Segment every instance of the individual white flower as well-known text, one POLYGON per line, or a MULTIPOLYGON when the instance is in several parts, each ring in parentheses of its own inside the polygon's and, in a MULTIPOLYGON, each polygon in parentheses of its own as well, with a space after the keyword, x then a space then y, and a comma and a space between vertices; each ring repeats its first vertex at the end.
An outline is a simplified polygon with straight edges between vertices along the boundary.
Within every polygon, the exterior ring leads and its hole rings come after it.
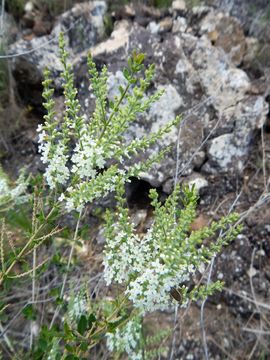
POLYGON ((36 131, 39 132, 43 131, 44 128, 42 124, 38 124, 36 131))
POLYGON ((39 152, 41 155, 41 161, 45 164, 47 164, 49 160, 49 155, 51 148, 51 144, 48 142, 44 142, 39 145, 39 152))
POLYGON ((59 202, 61 202, 65 200, 65 196, 64 193, 61 193, 61 194, 58 199, 59 202))

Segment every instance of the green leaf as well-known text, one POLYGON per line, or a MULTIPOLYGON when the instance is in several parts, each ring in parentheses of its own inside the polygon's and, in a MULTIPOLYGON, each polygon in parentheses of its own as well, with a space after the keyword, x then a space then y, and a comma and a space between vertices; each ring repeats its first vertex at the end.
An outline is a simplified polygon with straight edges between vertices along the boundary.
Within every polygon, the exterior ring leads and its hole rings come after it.
POLYGON ((120 92, 120 93, 122 96, 124 92, 124 88, 120 85, 118 88, 120 92))
POLYGON ((66 350, 70 352, 73 352, 74 349, 73 346, 72 346, 68 344, 66 344, 65 347, 66 350))
POLYGON ((64 329, 65 336, 70 337, 74 336, 73 335, 71 330, 68 324, 67 323, 66 321, 63 326, 63 331, 64 329))
POLYGON ((72 354, 67 355, 64 359, 67 360, 80 360, 78 357, 72 354))
POLYGON ((145 58, 145 54, 141 53, 139 53, 136 57, 136 61, 138 64, 142 64, 145 58))
POLYGON ((93 323, 97 321, 97 320, 94 314, 93 313, 89 315, 88 320, 88 329, 91 329, 93 325, 93 323))
POLYGON ((32 304, 28 304, 23 310, 22 312, 25 318, 29 320, 35 320, 36 318, 36 314, 32 304))
POLYGON ((87 329, 88 321, 87 322, 87 317, 85 315, 81 315, 81 316, 78 323, 77 329, 80 334, 83 335, 84 333, 87 329))
POLYGON ((127 314, 126 314, 119 319, 113 322, 109 322, 107 325, 108 332, 114 333, 117 328, 127 319, 128 319, 129 315, 127 314))
POLYGON ((48 345, 48 343, 45 339, 41 338, 40 338, 38 342, 38 347, 41 351, 42 349, 42 352, 46 352, 48 345))
POLYGON ((124 77, 128 80, 130 79, 130 74, 128 69, 126 68, 124 68, 123 73, 124 77))
POLYGON ((80 345, 80 350, 84 351, 85 353, 87 351, 88 347, 88 343, 86 342, 82 342, 80 345))

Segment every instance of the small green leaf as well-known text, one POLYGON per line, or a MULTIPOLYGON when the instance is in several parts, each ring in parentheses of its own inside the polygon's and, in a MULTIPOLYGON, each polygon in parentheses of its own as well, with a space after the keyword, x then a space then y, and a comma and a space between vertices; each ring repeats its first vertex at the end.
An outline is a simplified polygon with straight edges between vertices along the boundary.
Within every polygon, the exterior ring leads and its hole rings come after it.
POLYGON ((119 89, 121 95, 123 95, 124 91, 124 88, 120 85, 118 89, 119 89))
POLYGON ((78 357, 72 354, 67 355, 64 359, 67 360, 80 360, 78 357))
POLYGON ((65 347, 66 350, 70 352, 73 352, 74 349, 72 348, 74 347, 68 344, 66 344, 65 347))
POLYGON ((120 318, 120 319, 113 322, 110 322, 107 324, 108 332, 113 333, 114 333, 117 328, 130 316, 127 314, 126 314, 120 318))
POLYGON ((29 320, 35 320, 36 318, 36 314, 35 312, 32 304, 28 304, 23 310, 22 312, 25 318, 29 320))
POLYGON ((87 328, 88 323, 87 318, 85 315, 81 315, 81 316, 78 323, 77 329, 80 334, 83 335, 87 328))
POLYGON ((65 322, 63 327, 65 335, 69 337, 72 336, 72 332, 68 324, 65 322))
POLYGON ((85 353, 87 351, 88 347, 88 343, 86 342, 82 342, 80 345, 80 350, 84 351, 85 353))
POLYGON ((145 58, 145 54, 141 53, 139 53, 136 57, 136 61, 138 64, 142 64, 142 62, 143 62, 145 58))
POLYGON ((44 352, 46 352, 48 344, 46 340, 42 338, 40 338, 38 342, 38 348, 42 350, 44 352))
POLYGON ((91 329, 93 325, 93 323, 97 321, 97 320, 94 314, 93 313, 89 315, 88 320, 88 329, 91 329))
POLYGON ((130 74, 128 69, 126 68, 124 68, 123 73, 124 77, 128 80, 130 79, 130 74))

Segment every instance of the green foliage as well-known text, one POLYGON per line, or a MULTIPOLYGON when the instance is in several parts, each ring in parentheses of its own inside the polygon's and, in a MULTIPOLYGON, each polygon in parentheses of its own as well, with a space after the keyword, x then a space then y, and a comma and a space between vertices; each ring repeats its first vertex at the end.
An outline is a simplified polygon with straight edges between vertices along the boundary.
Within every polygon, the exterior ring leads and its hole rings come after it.
POLYGON ((158 7, 159 8, 169 8, 171 6, 172 2, 172 0, 154 0, 154 6, 158 7))
POLYGON ((188 8, 192 9, 194 7, 199 6, 204 4, 205 3, 201 0, 187 0, 185 1, 188 8))
MULTIPOLYGON (((33 2, 35 6, 42 10, 42 9, 47 8, 52 16, 55 16, 60 14, 72 7, 76 2, 80 2, 77 0, 35 0, 33 2)), ((10 12, 16 19, 20 20, 24 13, 24 9, 26 4, 28 0, 8 0, 6 5, 8 12, 10 12)))
POLYGON ((19 18, 23 15, 24 11, 24 7, 27 1, 28 0, 8 0, 7 3, 7 8, 8 12, 10 12, 14 17, 18 19, 19 18))

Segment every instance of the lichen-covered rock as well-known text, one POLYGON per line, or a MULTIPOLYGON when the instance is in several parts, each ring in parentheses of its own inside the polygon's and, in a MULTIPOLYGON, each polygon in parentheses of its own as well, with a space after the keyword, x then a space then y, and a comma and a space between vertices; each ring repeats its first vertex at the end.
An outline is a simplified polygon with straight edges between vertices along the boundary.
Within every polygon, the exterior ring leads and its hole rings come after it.
POLYGON ((173 21, 171 17, 166 17, 159 22, 151 21, 148 26, 147 29, 153 34, 163 34, 171 30, 173 25, 173 21))
MULTIPOLYGON (((141 136, 150 131, 154 131, 178 114, 184 114, 180 132, 177 128, 169 135, 153 147, 152 152, 158 151, 166 145, 173 145, 172 153, 152 170, 142 175, 143 179, 147 181, 153 186, 164 186, 165 191, 168 183, 174 176, 176 161, 175 148, 179 140, 179 175, 184 176, 191 174, 194 169, 198 172, 203 166, 203 170, 212 173, 231 170, 240 172, 248 155, 250 144, 255 132, 265 120, 268 106, 262 97, 250 93, 251 83, 246 73, 242 70, 237 68, 228 58, 222 49, 215 47, 207 37, 200 38, 185 32, 170 33, 160 42, 160 36, 136 24, 121 20, 112 34, 111 38, 93 48, 92 52, 97 62, 106 64, 111 72, 109 80, 110 93, 115 95, 116 88, 125 81, 119 69, 123 67, 127 57, 134 48, 139 49, 147 54, 147 62, 156 64, 156 74, 154 85, 156 89, 163 87, 166 91, 158 103, 153 105, 148 114, 138 119, 130 128, 127 134, 129 139, 141 136)), ((83 66, 79 57, 76 67, 83 66)), ((90 97, 86 92, 82 99, 86 96, 90 97)), ((150 155, 149 151, 146 156, 150 155)))
POLYGON ((172 33, 185 32, 187 29, 187 22, 185 18, 183 17, 178 16, 173 22, 172 33))
POLYGON ((12 45, 9 49, 9 54, 23 54, 13 58, 12 68, 17 82, 24 90, 31 102, 31 97, 38 98, 36 92, 40 92, 40 87, 45 67, 51 70, 52 74, 55 79, 56 87, 58 84, 58 78, 59 74, 63 69, 59 59, 58 38, 60 31, 64 32, 67 44, 67 49, 70 55, 71 59, 78 53, 91 47, 103 39, 104 35, 104 28, 103 17, 106 11, 106 1, 94 1, 92 2, 77 4, 70 10, 61 15, 56 25, 49 36, 35 37, 29 41, 21 39, 12 45))
POLYGON ((172 3, 172 7, 173 11, 178 12, 182 12, 186 10, 186 4, 184 0, 174 0, 172 3))
POLYGON ((213 44, 222 48, 229 57, 232 62, 236 65, 239 65, 242 61, 245 53, 246 45, 244 33, 242 28, 238 21, 235 18, 228 16, 221 12, 212 11, 205 16, 201 22, 200 29, 200 34, 206 34, 213 44))

